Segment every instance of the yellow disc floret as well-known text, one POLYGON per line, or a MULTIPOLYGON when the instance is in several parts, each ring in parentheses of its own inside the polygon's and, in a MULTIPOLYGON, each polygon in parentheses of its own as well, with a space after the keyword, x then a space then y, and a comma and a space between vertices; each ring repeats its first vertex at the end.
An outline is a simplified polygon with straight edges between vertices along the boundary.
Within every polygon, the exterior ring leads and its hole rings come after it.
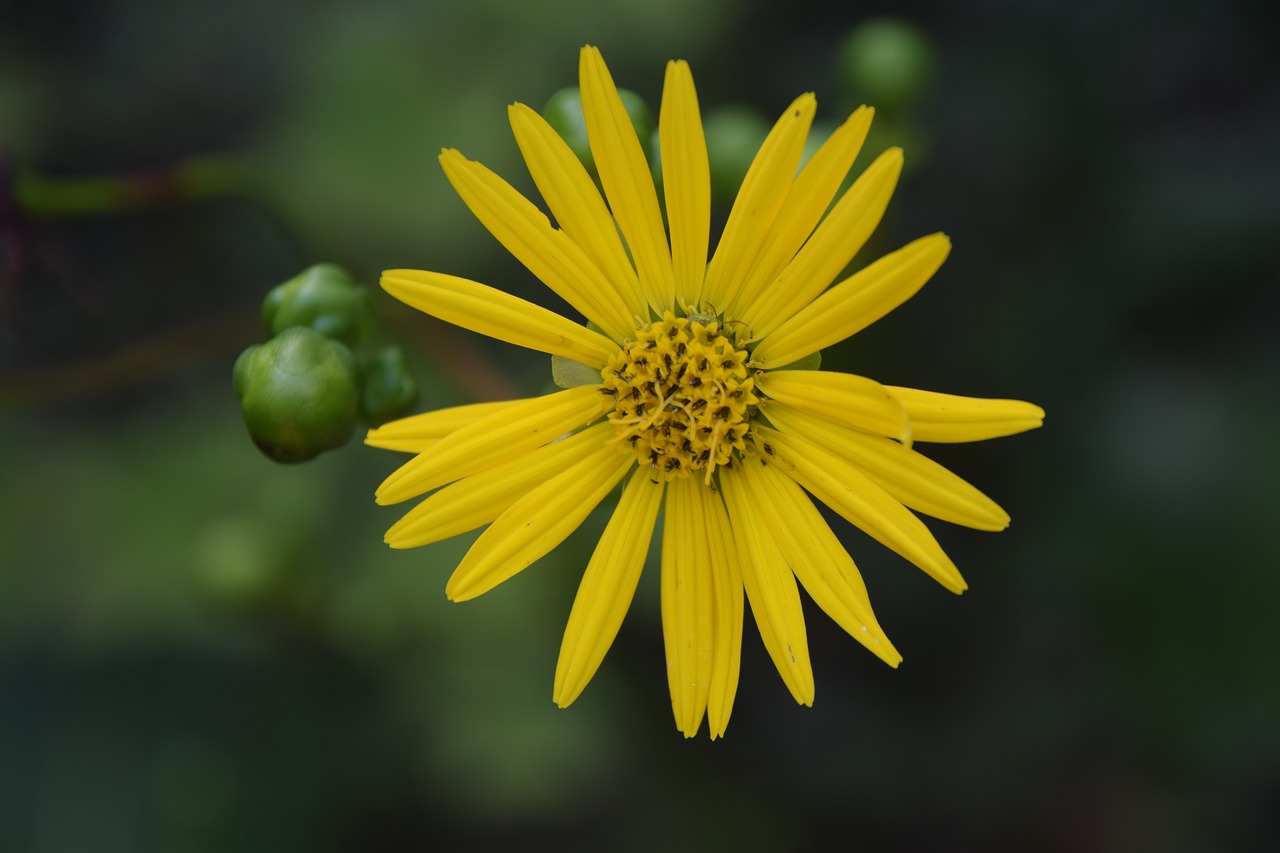
POLYGON ((603 371, 602 393, 612 396, 615 406, 610 416, 624 449, 668 480, 698 471, 708 484, 717 466, 729 463, 734 452, 743 452, 749 428, 749 412, 759 401, 746 365, 749 354, 721 333, 718 319, 678 317, 668 310, 661 319, 637 333, 637 339, 614 356, 603 371))

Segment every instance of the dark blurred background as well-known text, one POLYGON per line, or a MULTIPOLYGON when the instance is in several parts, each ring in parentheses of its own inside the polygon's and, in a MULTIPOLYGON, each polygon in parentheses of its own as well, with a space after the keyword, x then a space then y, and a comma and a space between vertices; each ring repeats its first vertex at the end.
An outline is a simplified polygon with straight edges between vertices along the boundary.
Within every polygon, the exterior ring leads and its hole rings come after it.
MULTIPOLYGON (((850 4, 822 13, 804 3, 659 0, 435 3, 58 1, 0 3, 0 750, 0 850, 31 853, 565 849, 1197 851, 1274 849, 1280 838, 1280 551, 1277 547, 1280 312, 1274 257, 1280 222, 1280 15, 1266 2, 850 4), (375 507, 372 490, 401 459, 353 443, 300 466, 273 465, 249 443, 229 378, 236 354, 264 338, 257 309, 267 290, 317 261, 338 262, 370 286, 384 267, 422 267, 467 276, 539 298, 539 289, 467 212, 437 168, 438 149, 455 146, 527 188, 503 108, 516 99, 537 106, 576 78, 578 46, 599 44, 618 82, 657 104, 666 59, 690 60, 704 110, 746 106, 770 121, 800 92, 814 90, 828 125, 868 98, 841 68, 851 32, 888 13, 925 38, 934 69, 926 90, 881 110, 872 147, 905 144, 908 167, 877 237, 855 264, 938 229, 956 246, 941 274, 900 311, 826 354, 826 364, 906 386, 1036 401, 1049 412, 1042 431, 931 454, 1000 500, 1015 521, 998 537, 931 523, 972 587, 958 599, 847 525, 840 527, 905 663, 892 672, 812 608, 816 706, 795 707, 749 626, 740 693, 725 741, 683 740, 670 720, 653 565, 598 677, 569 711, 549 701, 560 634, 603 511, 551 556, 475 603, 448 604, 443 584, 471 538, 399 553, 381 543, 400 510, 375 507)), ((382 322, 409 348, 422 390, 418 408, 542 391, 546 360, 425 321, 378 295, 382 322)))

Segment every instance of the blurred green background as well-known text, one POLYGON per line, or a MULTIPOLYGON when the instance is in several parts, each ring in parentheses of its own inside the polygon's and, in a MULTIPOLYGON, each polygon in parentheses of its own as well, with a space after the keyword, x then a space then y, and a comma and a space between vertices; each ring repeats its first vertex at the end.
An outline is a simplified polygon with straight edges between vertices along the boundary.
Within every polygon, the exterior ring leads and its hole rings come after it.
MULTIPOLYGON (((1280 342, 1274 250, 1280 219, 1280 14, 1265 2, 848 4, 824 14, 804 3, 659 0, 435 3, 0 1, 0 691, 0 851, 252 851, 818 849, 824 839, 860 850, 1212 851, 1272 849, 1280 835, 1280 549, 1276 547, 1280 342), (746 107, 770 121, 801 91, 816 91, 823 122, 882 98, 873 148, 905 144, 908 168, 875 240, 854 263, 941 229, 956 246, 943 271, 907 306, 826 355, 826 364, 894 384, 1037 401, 1049 414, 1040 432, 932 453, 1000 501, 1015 520, 1000 536, 931 524, 972 587, 957 599, 847 525, 840 527, 905 663, 892 672, 812 610, 816 706, 795 707, 749 627, 739 696, 726 741, 683 740, 670 720, 653 563, 614 648, 587 693, 567 712, 549 701, 559 638, 602 511, 556 553, 477 602, 451 605, 442 587, 468 540, 394 553, 380 539, 402 510, 375 507, 372 490, 401 458, 354 443, 298 467, 270 464, 248 442, 229 377, 237 353, 264 339, 257 308, 268 289, 318 261, 337 262, 371 286, 385 267, 423 267, 483 280, 556 306, 465 210, 434 161, 441 146, 457 147, 528 189, 503 109, 515 99, 540 107, 557 88, 574 84, 580 44, 599 44, 618 82, 657 104, 666 59, 690 60, 704 110, 746 107), (933 72, 903 94, 848 64, 851 33, 889 13, 922 37, 933 72), (126 175, 136 194, 104 204, 86 180, 126 175)), ((439 325, 376 295, 383 323, 410 350, 422 391, 419 408, 540 392, 550 379, 546 360, 439 325)))

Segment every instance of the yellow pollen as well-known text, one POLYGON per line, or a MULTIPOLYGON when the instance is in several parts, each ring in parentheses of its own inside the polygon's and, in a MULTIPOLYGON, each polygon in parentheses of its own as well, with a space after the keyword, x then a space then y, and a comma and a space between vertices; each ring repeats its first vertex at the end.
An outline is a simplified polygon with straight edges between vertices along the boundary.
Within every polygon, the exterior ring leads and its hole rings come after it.
POLYGON ((677 317, 667 310, 662 319, 639 331, 635 341, 616 354, 602 372, 603 392, 614 399, 614 411, 608 416, 615 426, 622 451, 629 452, 667 480, 699 471, 708 485, 717 466, 728 464, 735 452, 744 452, 750 413, 760 400, 754 392, 754 380, 746 368, 747 352, 720 333, 719 321, 677 317))

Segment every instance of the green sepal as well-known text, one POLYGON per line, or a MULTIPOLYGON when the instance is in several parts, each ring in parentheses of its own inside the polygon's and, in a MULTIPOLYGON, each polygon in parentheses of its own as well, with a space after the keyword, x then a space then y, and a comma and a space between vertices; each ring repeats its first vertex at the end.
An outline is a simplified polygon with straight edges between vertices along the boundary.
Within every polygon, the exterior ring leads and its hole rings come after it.
POLYGON ((818 370, 821 366, 821 352, 817 351, 792 363, 776 369, 793 370, 818 370))
POLYGON ((566 389, 589 385, 599 385, 602 381, 601 371, 561 355, 551 355, 553 381, 559 388, 566 389))

